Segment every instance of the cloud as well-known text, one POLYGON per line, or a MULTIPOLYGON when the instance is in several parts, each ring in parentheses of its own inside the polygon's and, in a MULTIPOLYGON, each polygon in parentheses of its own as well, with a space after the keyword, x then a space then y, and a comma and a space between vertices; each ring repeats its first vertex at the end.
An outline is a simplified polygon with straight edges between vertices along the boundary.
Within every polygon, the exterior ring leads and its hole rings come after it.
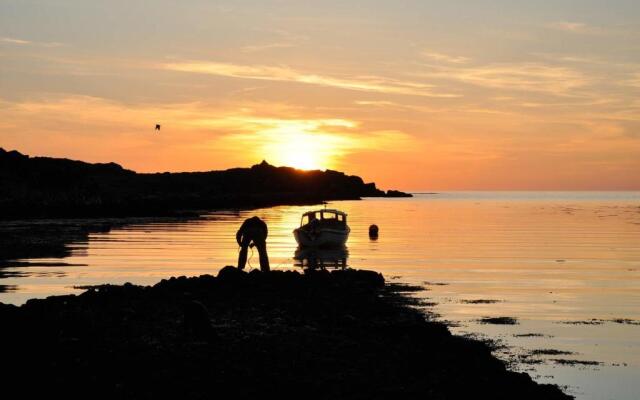
POLYGON ((571 32, 581 32, 587 29, 587 25, 583 23, 571 22, 564 21, 562 22, 556 22, 549 24, 549 27, 559 30, 571 32))
POLYGON ((354 103, 358 105, 369 106, 373 106, 380 107, 389 106, 394 107, 399 106, 399 104, 394 102, 382 100, 358 100, 354 102, 354 103))
POLYGON ((0 42, 9 43, 9 44, 25 46, 30 45, 45 47, 61 47, 66 45, 58 42, 35 42, 27 40, 15 38, 5 37, 0 38, 0 42))
POLYGON ((468 67, 448 67, 428 65, 431 71, 420 73, 420 76, 450 80, 455 80, 483 87, 518 91, 543 92, 558 95, 566 95, 577 89, 586 85, 591 81, 588 77, 579 71, 565 67, 534 63, 501 63, 468 67))
POLYGON ((275 49, 292 48, 297 46, 291 43, 268 43, 270 44, 254 45, 249 45, 241 47, 241 51, 247 53, 251 53, 265 51, 275 49))
POLYGON ((640 88, 640 72, 638 72, 633 74, 632 74, 631 78, 626 81, 626 83, 630 86, 638 88, 640 88))
POLYGON ((464 64, 469 62, 470 60, 469 58, 460 56, 453 56, 440 53, 424 51, 422 55, 436 61, 457 64, 464 64))
POLYGON ((549 29, 561 31, 576 34, 591 35, 604 34, 605 32, 602 28, 594 27, 580 22, 558 21, 546 25, 549 29))
POLYGON ((14 44, 19 45, 27 45, 33 43, 30 41, 20 39, 5 37, 1 38, 0 37, 0 41, 6 43, 14 44))
POLYGON ((358 91, 408 95, 430 97, 459 97, 459 95, 433 92, 434 85, 418 82, 406 81, 383 77, 373 76, 337 77, 301 72, 292 68, 284 66, 245 65, 216 62, 182 62, 162 64, 159 68, 175 71, 206 74, 236 78, 299 83, 358 91))

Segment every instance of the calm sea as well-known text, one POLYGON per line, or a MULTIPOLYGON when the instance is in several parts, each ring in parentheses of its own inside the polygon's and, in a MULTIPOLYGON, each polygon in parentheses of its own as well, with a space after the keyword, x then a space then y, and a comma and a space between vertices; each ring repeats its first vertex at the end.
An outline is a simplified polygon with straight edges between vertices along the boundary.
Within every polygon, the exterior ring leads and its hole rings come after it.
MULTIPOLYGON (((537 380, 567 386, 567 391, 581 399, 638 399, 640 384, 640 192, 455 192, 417 195, 410 199, 370 199, 330 203, 328 207, 347 211, 352 230, 347 252, 296 255, 296 245, 291 232, 299 223, 302 212, 318 207, 283 206, 246 212, 214 212, 199 220, 168 223, 138 223, 104 233, 92 234, 87 242, 72 243, 73 253, 69 258, 31 261, 71 264, 67 266, 37 266, 3 269, 12 277, 0 280, 1 285, 16 285, 16 290, 0 294, 1 302, 20 304, 30 298, 79 292, 72 286, 124 282, 151 284, 170 276, 215 273, 223 266, 236 263, 238 249, 233 235, 243 219, 256 214, 267 221, 270 230, 268 245, 272 268, 291 269, 312 261, 382 271, 389 281, 423 285, 427 290, 415 294, 437 304, 427 309, 452 323, 454 333, 497 339, 503 346, 495 354, 513 363, 512 368, 529 372, 537 380), (483 324, 479 320, 486 317, 515 317, 515 325, 483 324), (369 240, 367 227, 375 222, 381 230, 377 241, 369 240)), ((256 253, 249 261, 253 267, 259 266, 256 253)))

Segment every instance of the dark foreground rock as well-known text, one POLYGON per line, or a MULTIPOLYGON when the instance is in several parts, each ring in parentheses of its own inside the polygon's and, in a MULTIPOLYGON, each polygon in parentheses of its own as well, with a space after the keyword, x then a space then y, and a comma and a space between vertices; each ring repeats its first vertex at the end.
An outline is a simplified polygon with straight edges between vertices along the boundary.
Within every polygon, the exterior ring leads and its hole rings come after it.
POLYGON ((288 204, 312 204, 327 200, 349 200, 364 197, 397 197, 404 194, 396 191, 385 192, 378 189, 374 183, 365 183, 359 176, 350 176, 338 171, 301 171, 286 167, 276 167, 263 162, 250 168, 237 168, 221 171, 178 173, 137 173, 114 163, 94 164, 73 160, 42 157, 30 157, 15 151, 6 151, 0 148, 0 219, 35 218, 158 216, 174 216, 185 211, 195 211, 225 208, 252 208, 288 204))
POLYGON ((0 305, 0 353, 3 359, 2 388, 7 394, 18 388, 22 398, 39 395, 55 398, 151 399, 173 397, 179 399, 254 399, 258 398, 339 399, 569 399, 555 386, 535 384, 527 374, 508 372, 483 343, 454 336, 441 324, 426 321, 421 313, 407 306, 401 295, 385 285, 381 275, 368 271, 340 271, 244 273, 228 266, 217 277, 175 278, 163 281, 152 287, 125 286, 102 286, 77 296, 52 297, 45 300, 32 300, 20 307, 0 305))

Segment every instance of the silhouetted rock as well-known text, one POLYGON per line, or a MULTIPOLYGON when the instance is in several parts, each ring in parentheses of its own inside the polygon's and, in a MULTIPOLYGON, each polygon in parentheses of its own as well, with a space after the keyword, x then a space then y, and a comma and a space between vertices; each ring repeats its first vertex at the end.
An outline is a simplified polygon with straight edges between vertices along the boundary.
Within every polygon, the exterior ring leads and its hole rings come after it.
POLYGON ((411 194, 395 190, 388 190, 384 196, 385 197, 391 197, 400 198, 413 197, 411 194))
POLYGON ((185 302, 184 311, 183 323, 186 331, 198 338, 211 338, 213 334, 213 330, 208 311, 205 305, 200 302, 195 300, 185 302))
POLYGON ((385 286, 383 276, 373 271, 279 271, 246 273, 227 266, 218 276, 181 277, 164 280, 152 287, 103 285, 93 288, 78 296, 61 296, 29 301, 21 307, 0 305, 0 351, 3 360, 2 388, 5 393, 20 393, 21 397, 124 399, 178 398, 183 399, 233 398, 322 399, 569 399, 556 386, 535 384, 527 374, 508 371, 484 343, 452 335, 444 325, 426 320, 418 310, 409 307, 393 287, 385 286))
POLYGON ((247 273, 241 270, 240 270, 233 266, 226 266, 218 272, 218 279, 224 282, 235 283, 239 282, 247 276, 247 273))
POLYGON ((237 168, 221 171, 182 173, 137 173, 123 168, 115 163, 93 164, 65 159, 26 156, 14 151, 0 150, 0 218, 76 217, 85 216, 158 216, 173 215, 185 211, 209 210, 219 208, 249 208, 283 204, 309 204, 329 200, 341 200, 388 196, 372 183, 364 183, 361 178, 330 170, 324 171, 301 171, 287 167, 274 167, 265 161, 250 168, 237 168))

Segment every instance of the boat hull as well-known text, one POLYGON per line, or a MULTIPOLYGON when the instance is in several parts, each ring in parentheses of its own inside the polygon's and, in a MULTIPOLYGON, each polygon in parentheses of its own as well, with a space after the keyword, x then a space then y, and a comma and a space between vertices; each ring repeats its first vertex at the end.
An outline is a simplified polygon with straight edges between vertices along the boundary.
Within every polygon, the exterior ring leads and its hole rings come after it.
POLYGON ((316 233, 312 234, 300 228, 294 230, 293 233, 297 243, 301 247, 311 247, 326 248, 341 247, 345 245, 349 236, 350 230, 347 226, 347 230, 322 229, 316 233))

